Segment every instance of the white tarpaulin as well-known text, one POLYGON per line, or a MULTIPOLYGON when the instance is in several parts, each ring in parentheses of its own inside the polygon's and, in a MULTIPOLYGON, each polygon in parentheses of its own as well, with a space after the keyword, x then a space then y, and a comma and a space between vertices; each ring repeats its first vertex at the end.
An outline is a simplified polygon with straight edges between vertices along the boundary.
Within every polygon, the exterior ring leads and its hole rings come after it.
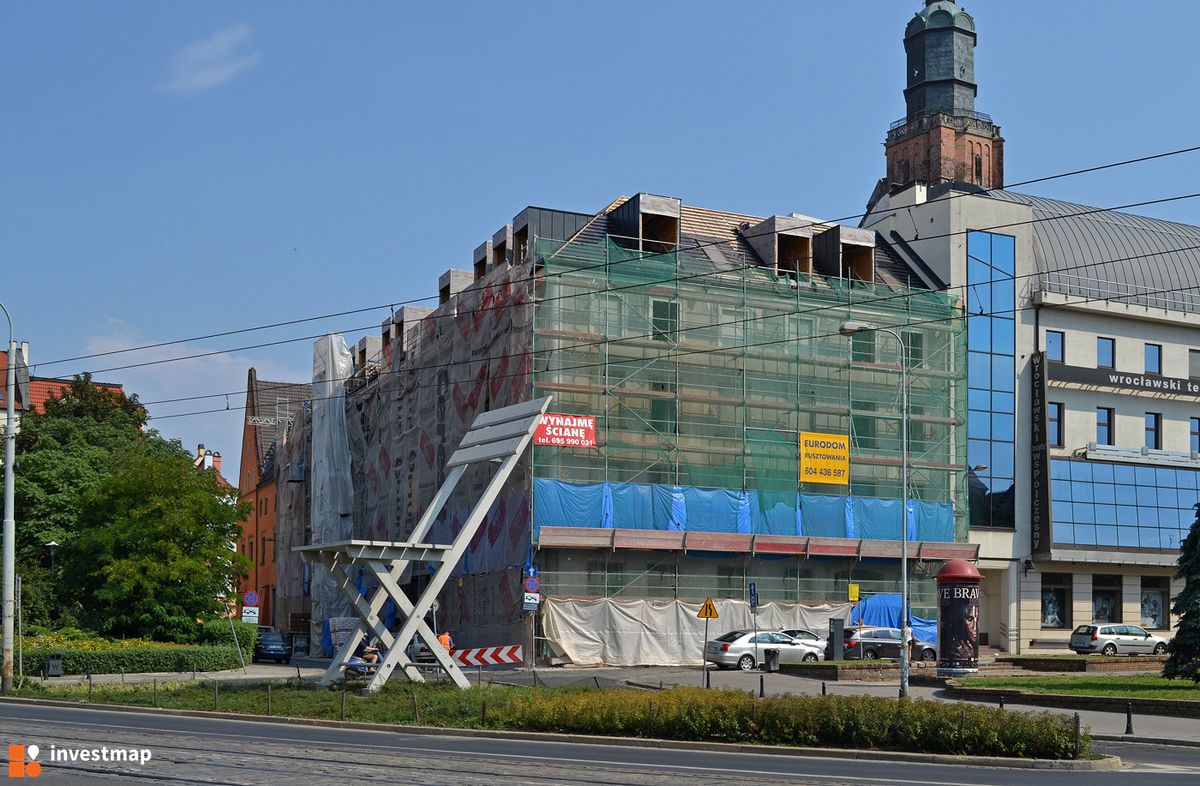
MULTIPOLYGON (((579 665, 606 665, 613 666, 698 664, 702 657, 705 621, 696 617, 702 604, 671 600, 573 600, 548 598, 542 605, 543 630, 555 654, 579 665)), ((805 628, 824 636, 827 632, 830 618, 848 620, 852 603, 814 605, 771 603, 760 605, 756 615, 751 614, 747 602, 739 600, 713 600, 720 617, 709 623, 709 639, 735 629, 753 629, 772 630, 787 628, 805 628)))
MULTIPOLYGON (((349 351, 342 335, 329 334, 314 343, 313 397, 312 402, 312 454, 311 491, 312 543, 327 543, 351 539, 352 533, 353 488, 346 420, 345 382, 350 376, 353 367, 349 351)), ((350 617, 352 610, 349 603, 324 568, 315 568, 312 586, 312 642, 321 642, 323 621, 332 617, 350 617)))

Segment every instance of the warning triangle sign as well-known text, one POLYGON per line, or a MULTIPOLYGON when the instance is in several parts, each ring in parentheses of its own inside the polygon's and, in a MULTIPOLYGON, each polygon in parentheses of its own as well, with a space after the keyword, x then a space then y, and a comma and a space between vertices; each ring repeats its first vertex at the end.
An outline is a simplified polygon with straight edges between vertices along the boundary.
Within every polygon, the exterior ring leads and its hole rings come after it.
POLYGON ((711 597, 707 598, 697 614, 697 618, 706 620, 713 619, 717 619, 719 616, 711 597))

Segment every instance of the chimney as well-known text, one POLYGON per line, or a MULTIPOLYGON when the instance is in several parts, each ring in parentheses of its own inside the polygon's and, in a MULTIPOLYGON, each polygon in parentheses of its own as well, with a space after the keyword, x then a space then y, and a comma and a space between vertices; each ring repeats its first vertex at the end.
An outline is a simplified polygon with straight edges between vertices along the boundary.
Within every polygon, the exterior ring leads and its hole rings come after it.
POLYGON ((218 452, 213 452, 212 455, 212 467, 216 470, 218 474, 221 472, 221 454, 218 452))

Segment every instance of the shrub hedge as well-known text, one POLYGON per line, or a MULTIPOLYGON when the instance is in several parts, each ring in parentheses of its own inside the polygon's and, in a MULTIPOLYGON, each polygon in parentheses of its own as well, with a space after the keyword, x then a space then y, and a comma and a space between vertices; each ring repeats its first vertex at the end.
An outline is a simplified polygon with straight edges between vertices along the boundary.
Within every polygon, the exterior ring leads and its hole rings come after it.
POLYGON ((776 745, 887 749, 933 753, 1056 759, 1068 759, 1090 752, 1091 738, 1085 730, 1077 746, 1072 718, 1050 713, 1009 712, 990 707, 923 700, 900 702, 895 699, 857 696, 798 697, 789 695, 760 699, 738 691, 681 688, 655 693, 623 690, 531 693, 516 697, 496 712, 496 722, 507 727, 536 731, 648 737, 681 740, 710 740, 776 745))
MULTIPOLYGON (((198 643, 206 645, 213 645, 234 646, 234 639, 229 619, 219 619, 202 623, 198 639, 198 643)), ((233 628, 236 632, 237 643, 248 656, 252 653, 257 638, 258 626, 253 623, 234 621, 233 628)))
MULTIPOLYGON (((70 648, 37 648, 24 651, 24 675, 39 676, 50 652, 60 652, 64 655, 63 664, 64 674, 97 674, 200 671, 215 671, 239 668, 241 664, 237 649, 232 646, 157 645, 129 647, 119 649, 97 650, 70 648)), ((243 649, 243 653, 248 663, 252 650, 243 649)))

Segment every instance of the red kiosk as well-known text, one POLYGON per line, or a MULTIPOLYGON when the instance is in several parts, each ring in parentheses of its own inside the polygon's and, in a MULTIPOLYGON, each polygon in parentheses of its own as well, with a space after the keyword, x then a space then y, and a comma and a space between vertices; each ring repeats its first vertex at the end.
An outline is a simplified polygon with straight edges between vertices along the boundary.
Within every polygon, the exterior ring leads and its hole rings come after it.
POLYGON ((982 576, 976 567, 968 561, 955 559, 948 561, 936 576, 938 588, 938 675, 949 676, 978 672, 978 623, 982 576))

